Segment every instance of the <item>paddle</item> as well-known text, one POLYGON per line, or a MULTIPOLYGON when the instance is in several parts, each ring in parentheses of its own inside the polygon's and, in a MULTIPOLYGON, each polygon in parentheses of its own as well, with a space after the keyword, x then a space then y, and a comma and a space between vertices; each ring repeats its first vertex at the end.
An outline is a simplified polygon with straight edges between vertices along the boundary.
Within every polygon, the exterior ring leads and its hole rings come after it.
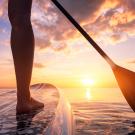
POLYGON ((68 19, 78 30, 88 41, 98 52, 107 62, 111 67, 112 69, 119 86, 121 90, 127 101, 135 113, 135 72, 129 70, 119 66, 114 63, 111 59, 98 45, 86 32, 75 20, 62 6, 57 0, 52 0, 52 1, 59 9, 68 19))

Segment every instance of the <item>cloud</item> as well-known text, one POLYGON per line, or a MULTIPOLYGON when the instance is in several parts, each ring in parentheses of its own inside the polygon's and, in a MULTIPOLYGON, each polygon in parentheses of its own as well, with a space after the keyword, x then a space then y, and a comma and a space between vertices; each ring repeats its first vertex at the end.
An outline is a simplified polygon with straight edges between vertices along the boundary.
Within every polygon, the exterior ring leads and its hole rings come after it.
POLYGON ((5 68, 6 67, 13 67, 13 59, 6 58, 2 58, 0 62, 0 66, 5 68))
POLYGON ((36 47, 39 51, 40 50, 44 49, 49 48, 51 43, 50 42, 50 41, 44 38, 45 39, 36 37, 35 41, 36 47))
POLYGON ((135 60, 130 60, 132 61, 128 61, 128 63, 133 64, 135 64, 135 60))
POLYGON ((113 44, 117 43, 122 42, 127 40, 127 36, 123 34, 119 33, 115 33, 117 34, 114 34, 110 37, 112 41, 113 42, 115 43, 113 44))
POLYGON ((34 67, 37 68, 46 68, 44 67, 46 66, 41 63, 36 63, 38 62, 34 63, 34 67))
POLYGON ((67 45, 63 42, 54 42, 52 43, 53 45, 51 47, 53 50, 58 52, 66 49, 67 47, 67 45))
MULTIPOLYGON (((84 28, 96 41, 103 41, 107 44, 117 44, 118 42, 122 42, 128 39, 126 38, 128 37, 135 36, 135 1, 133 0, 127 1, 129 0, 110 0, 112 1, 104 0, 90 0, 92 1, 86 0, 59 0, 59 1, 69 12, 84 28)), ((64 48, 68 48, 69 43, 68 45, 69 40, 78 39, 78 40, 82 38, 82 37, 73 26, 55 6, 51 1, 40 0, 33 0, 32 19, 32 23, 33 25, 36 42, 36 46, 38 50, 51 49, 55 51, 61 51, 66 49, 64 48)), ((4 18, 7 15, 7 0, 3 1, 0 1, 0 22, 3 18, 6 20, 7 18, 4 18)))
POLYGON ((9 46, 10 44, 10 38, 8 39, 1 39, 0 42, 0 46, 9 46))
POLYGON ((90 19, 91 19, 91 23, 97 16, 98 12, 99 12, 101 7, 104 2, 104 0, 90 0, 92 1, 86 0, 67 0, 69 1, 65 0, 59 0, 60 3, 75 17, 79 22, 83 22, 86 21, 86 22, 90 19))
POLYGON ((0 1, 0 18, 5 17, 7 14, 7 0, 3 0, 5 1, 0 1))

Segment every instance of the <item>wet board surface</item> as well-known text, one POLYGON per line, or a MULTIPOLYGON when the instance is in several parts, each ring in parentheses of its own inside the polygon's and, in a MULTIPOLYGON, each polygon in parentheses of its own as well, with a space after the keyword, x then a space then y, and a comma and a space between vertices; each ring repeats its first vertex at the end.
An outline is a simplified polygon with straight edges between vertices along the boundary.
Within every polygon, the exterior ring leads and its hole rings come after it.
POLYGON ((53 85, 47 84, 37 84, 32 86, 31 87, 31 91, 32 97, 33 97, 40 101, 44 103, 45 106, 44 109, 43 109, 36 111, 33 112, 29 114, 20 115, 16 115, 16 109, 15 111, 16 105, 16 90, 14 90, 8 89, 10 90, 4 89, 0 90, 0 135, 42 135, 47 129, 47 128, 51 123, 55 117, 55 114, 59 100, 60 94, 59 96, 59 92, 53 85))

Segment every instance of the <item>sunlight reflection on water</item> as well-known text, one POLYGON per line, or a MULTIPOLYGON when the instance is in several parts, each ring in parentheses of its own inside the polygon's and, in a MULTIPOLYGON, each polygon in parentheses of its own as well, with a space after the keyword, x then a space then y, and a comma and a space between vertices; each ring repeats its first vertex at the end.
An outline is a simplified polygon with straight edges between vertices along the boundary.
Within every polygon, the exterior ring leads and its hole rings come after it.
POLYGON ((92 89, 86 88, 88 89, 68 89, 64 90, 65 94, 71 103, 74 114, 75 126, 75 134, 78 135, 129 135, 135 135, 135 121, 134 123, 135 118, 135 114, 131 109, 125 100, 121 92, 118 88, 110 88, 106 89, 100 88, 96 89, 92 89))
POLYGON ((87 88, 86 91, 86 98, 87 100, 91 100, 92 98, 91 92, 89 88, 87 88))

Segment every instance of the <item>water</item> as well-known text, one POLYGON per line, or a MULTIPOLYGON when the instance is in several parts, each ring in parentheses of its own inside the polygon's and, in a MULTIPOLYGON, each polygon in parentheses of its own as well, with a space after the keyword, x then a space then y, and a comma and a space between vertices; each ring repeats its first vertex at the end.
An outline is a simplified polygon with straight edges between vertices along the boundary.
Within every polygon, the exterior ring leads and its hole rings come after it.
POLYGON ((134 126, 135 126, 134 120, 135 116, 133 112, 131 110, 126 104, 120 103, 113 103, 95 102, 84 102, 80 103, 73 103, 75 122, 75 126, 76 132, 75 130, 76 135, 94 135, 92 134, 101 135, 106 135, 104 134, 111 135, 120 135, 135 134, 135 130, 134 126))
MULTIPOLYGON (((72 88, 70 88, 63 89, 64 94, 67 98, 71 104, 72 110, 73 110, 74 126, 75 131, 74 132, 75 135, 135 135, 135 114, 125 100, 121 92, 118 88, 104 88, 106 89, 100 88, 76 88, 70 89, 72 88)), ((16 99, 16 95, 15 91, 7 90, 5 93, 5 90, 0 90, 0 101, 1 105, 0 114, 5 110, 11 109, 15 102, 14 100, 16 99), (10 105, 9 102, 10 101, 13 101, 13 104, 10 102, 10 105), (9 106, 6 109, 5 106, 9 106), (13 96, 8 96, 11 95, 13 96)), ((13 126, 11 123, 8 127, 13 126)))
POLYGON ((87 88, 83 89, 75 88, 77 89, 66 89, 64 90, 65 94, 69 100, 71 102, 73 111, 75 124, 74 125, 75 131, 75 135, 135 135, 135 114, 131 109, 125 100, 121 92, 118 88, 112 88, 102 89, 104 88, 98 89, 91 89, 87 88))
POLYGON ((59 94, 57 90, 51 87, 53 86, 50 85, 42 84, 38 84, 31 87, 33 88, 31 91, 32 97, 37 98, 35 99, 39 100, 44 103, 45 107, 42 109, 36 111, 32 111, 31 113, 20 115, 16 115, 16 90, 11 89, 7 90, 7 89, 0 90, 0 135, 41 135, 45 133, 48 127, 50 122, 54 119, 55 114, 59 100, 59 94))

